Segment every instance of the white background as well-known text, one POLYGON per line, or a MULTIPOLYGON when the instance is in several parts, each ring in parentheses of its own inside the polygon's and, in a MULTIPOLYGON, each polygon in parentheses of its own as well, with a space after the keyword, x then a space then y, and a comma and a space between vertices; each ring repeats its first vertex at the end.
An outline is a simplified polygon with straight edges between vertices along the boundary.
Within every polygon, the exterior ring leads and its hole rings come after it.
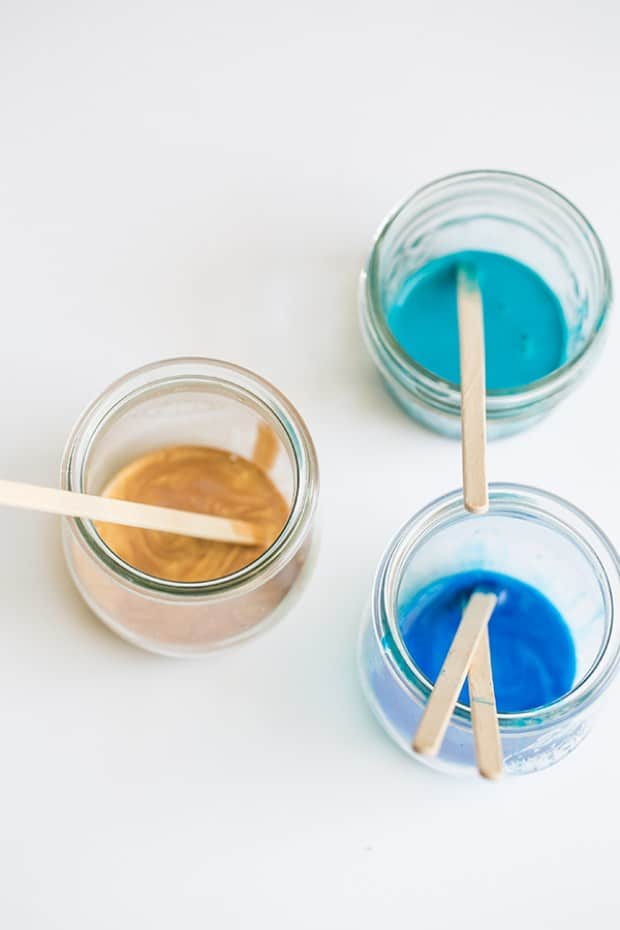
MULTIPOLYGON (((322 549, 312 582, 293 612, 266 636, 208 660, 183 662, 149 656, 119 641, 88 612, 67 578, 54 519, 5 511, 0 514, 0 923, 9 930, 132 928, 342 930, 397 926, 565 930, 616 923, 620 685, 590 741, 554 770, 498 786, 434 776, 396 749, 371 718, 358 687, 353 651, 374 568, 391 535, 413 511, 460 482, 459 446, 414 426, 384 393, 361 343, 356 318, 356 280, 373 232, 384 214, 412 188, 453 170, 491 166, 523 171, 556 185, 583 209, 601 234, 616 273, 619 242, 619 7, 611 0, 582 3, 484 0, 439 2, 167 2, 0 0, 0 427, 3 477, 56 484, 63 443, 80 410, 113 379, 139 364, 176 354, 203 354, 246 364, 276 383, 302 411, 315 437, 322 465, 322 549)), ((588 511, 620 545, 617 325, 612 326, 604 357, 585 385, 541 426, 490 448, 490 476, 554 489, 588 511)))

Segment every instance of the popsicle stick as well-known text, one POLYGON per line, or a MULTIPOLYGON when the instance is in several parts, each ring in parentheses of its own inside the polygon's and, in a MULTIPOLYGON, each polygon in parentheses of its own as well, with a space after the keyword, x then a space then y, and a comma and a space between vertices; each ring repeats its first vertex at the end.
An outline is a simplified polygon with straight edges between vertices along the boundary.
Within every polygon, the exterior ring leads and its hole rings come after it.
POLYGON ((457 271, 457 299, 460 357, 461 389, 462 456, 464 499, 466 509, 473 513, 485 512, 488 508, 488 492, 486 470, 486 406, 484 338, 482 300, 480 290, 474 274, 468 267, 462 266, 457 271))
POLYGON ((32 510, 183 535, 198 538, 250 546, 264 543, 260 528, 250 523, 221 517, 75 492, 4 480, 0 480, 0 505, 32 510))
POLYGON ((413 749, 423 755, 436 755, 439 749, 476 649, 482 634, 486 629, 497 600, 496 594, 475 592, 470 599, 464 611, 463 616, 445 660, 430 695, 413 741, 413 749))
POLYGON ((503 762, 491 667, 491 661, 488 629, 485 627, 475 649, 468 673, 468 681, 473 730, 477 762, 480 774, 487 779, 496 780, 502 776, 503 762))
MULTIPOLYGON (((469 267, 463 266, 457 271, 457 295, 461 380, 462 457, 464 499, 465 508, 473 513, 485 513, 489 505, 486 466, 486 402, 484 333, 482 296, 475 275, 469 267)), ((502 775, 503 762, 492 675, 488 631, 486 627, 474 651, 468 676, 474 737, 478 767, 481 775, 495 780, 502 775)))

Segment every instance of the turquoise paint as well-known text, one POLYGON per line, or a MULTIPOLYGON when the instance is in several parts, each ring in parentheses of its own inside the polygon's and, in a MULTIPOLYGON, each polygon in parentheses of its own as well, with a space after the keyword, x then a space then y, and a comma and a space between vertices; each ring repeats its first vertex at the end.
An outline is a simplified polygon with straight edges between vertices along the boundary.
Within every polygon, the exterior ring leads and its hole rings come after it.
POLYGON ((387 313, 388 326, 397 341, 412 359, 444 380, 458 384, 460 380, 456 296, 456 275, 458 267, 466 264, 474 270, 481 290, 484 309, 486 361, 486 382, 488 390, 510 390, 525 386, 549 374, 565 362, 568 331, 560 302, 554 293, 537 273, 519 261, 498 253, 482 251, 462 251, 431 261, 407 279, 387 313))
MULTIPOLYGON (((407 650, 422 673, 434 684, 452 641, 467 603, 475 591, 497 593, 498 600, 489 624, 491 658, 497 707, 499 712, 516 713, 548 705, 570 691, 576 676, 576 660, 574 643, 569 629, 561 615, 548 599, 536 589, 510 576, 481 570, 457 574, 439 579, 418 592, 409 603, 399 610, 399 627, 407 650)), ((469 695, 465 684, 460 696, 461 703, 469 705, 469 695)))

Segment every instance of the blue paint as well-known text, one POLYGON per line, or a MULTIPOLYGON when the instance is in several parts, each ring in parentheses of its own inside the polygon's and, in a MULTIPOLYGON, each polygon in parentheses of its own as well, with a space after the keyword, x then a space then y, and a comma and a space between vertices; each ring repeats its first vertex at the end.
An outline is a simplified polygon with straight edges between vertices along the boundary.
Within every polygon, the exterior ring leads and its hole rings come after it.
MULTIPOLYGON (((575 680, 576 658, 572 636, 561 615, 548 599, 533 587, 507 575, 484 571, 472 571, 441 578, 424 588, 400 611, 399 624, 404 643, 415 664, 431 682, 435 682, 461 619, 464 608, 474 591, 497 593, 498 600, 489 624, 490 648, 497 707, 500 712, 515 713, 547 705, 569 692, 575 680)), ((470 704, 466 683, 459 698, 463 704, 470 704)))
POLYGON ((523 263, 502 254, 483 251, 462 251, 431 261, 407 279, 387 313, 388 326, 398 343, 418 363, 443 379, 458 384, 460 379, 456 298, 456 275, 458 267, 467 264, 475 270, 483 298, 486 354, 486 382, 488 390, 509 390, 522 387, 549 374, 565 362, 568 332, 560 301, 538 274, 523 263))

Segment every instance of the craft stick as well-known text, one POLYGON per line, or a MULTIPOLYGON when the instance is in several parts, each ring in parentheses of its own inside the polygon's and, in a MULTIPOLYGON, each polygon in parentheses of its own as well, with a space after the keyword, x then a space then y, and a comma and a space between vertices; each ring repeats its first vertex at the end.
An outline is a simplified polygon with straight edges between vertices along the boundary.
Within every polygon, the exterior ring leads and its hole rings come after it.
MULTIPOLYGON (((485 513, 489 505, 486 469, 486 403, 483 307, 480 289, 474 273, 466 265, 457 271, 457 296, 461 381, 462 461, 465 508, 473 513, 485 513)), ((502 775, 503 762, 493 683, 488 632, 485 628, 473 653, 468 676, 472 722, 478 769, 485 778, 496 779, 502 775)))
POLYGON ((263 540, 260 528, 244 521, 128 501, 10 481, 0 480, 0 505, 32 510, 183 535, 198 538, 250 546, 261 544, 263 540))
POLYGON ((484 628, 475 649, 468 673, 468 681, 472 722, 478 770, 483 777, 493 780, 499 779, 503 772, 503 761, 492 674, 488 628, 484 628))
POLYGON ((483 316, 481 293, 474 273, 464 265, 457 271, 457 299, 460 357, 462 446, 462 459, 464 500, 466 509, 474 514, 488 510, 488 492, 486 470, 486 412, 485 367, 483 316))
POLYGON ((497 600, 495 594, 475 592, 469 600, 451 646, 430 695, 413 741, 413 749, 423 755, 436 755, 439 749, 477 646, 482 634, 485 630, 497 600))

